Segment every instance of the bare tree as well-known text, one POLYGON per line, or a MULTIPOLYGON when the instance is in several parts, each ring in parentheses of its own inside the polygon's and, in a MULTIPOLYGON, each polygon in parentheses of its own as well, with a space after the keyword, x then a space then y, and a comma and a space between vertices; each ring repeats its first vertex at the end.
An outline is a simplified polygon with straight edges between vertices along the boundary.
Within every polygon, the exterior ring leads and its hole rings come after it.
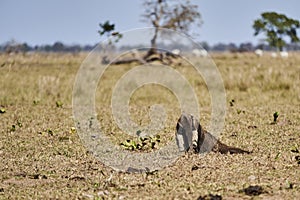
MULTIPOLYGON (((133 58, 116 60, 112 63, 117 64, 123 64, 133 62, 145 63, 153 61, 158 60, 164 63, 172 63, 172 58, 175 56, 171 54, 165 54, 157 52, 157 38, 162 35, 162 31, 159 29, 168 29, 180 31, 188 35, 190 34, 190 30, 194 24, 199 27, 202 23, 201 16, 198 10, 198 6, 193 4, 188 0, 144 0, 143 7, 144 7, 144 11, 142 15, 142 21, 151 24, 154 28, 154 34, 151 40, 151 47, 146 54, 142 58, 136 55, 133 58)), ((108 37, 113 35, 116 40, 112 42, 118 42, 122 38, 122 34, 115 31, 115 25, 110 23, 108 20, 104 23, 99 23, 100 28, 99 32, 100 36, 105 35, 108 37)))
POLYGON ((189 34, 192 24, 196 24, 199 27, 202 23, 201 16, 198 10, 198 6, 193 4, 188 0, 180 0, 176 1, 172 0, 145 0, 143 4, 144 9, 144 13, 142 15, 142 21, 151 24, 155 29, 153 37, 151 40, 151 47, 146 56, 144 57, 148 57, 153 54, 157 54, 157 38, 159 33, 159 29, 163 28, 182 31, 187 34, 189 34))

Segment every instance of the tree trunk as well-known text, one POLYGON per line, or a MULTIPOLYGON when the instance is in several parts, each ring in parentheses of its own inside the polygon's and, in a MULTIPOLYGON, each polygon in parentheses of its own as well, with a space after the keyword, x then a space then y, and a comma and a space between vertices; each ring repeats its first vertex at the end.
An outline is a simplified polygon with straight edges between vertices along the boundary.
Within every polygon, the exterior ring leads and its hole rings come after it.
POLYGON ((147 53, 144 57, 144 59, 146 59, 152 55, 157 53, 157 46, 156 42, 158 33, 158 27, 155 27, 155 32, 153 38, 151 40, 151 47, 147 53))

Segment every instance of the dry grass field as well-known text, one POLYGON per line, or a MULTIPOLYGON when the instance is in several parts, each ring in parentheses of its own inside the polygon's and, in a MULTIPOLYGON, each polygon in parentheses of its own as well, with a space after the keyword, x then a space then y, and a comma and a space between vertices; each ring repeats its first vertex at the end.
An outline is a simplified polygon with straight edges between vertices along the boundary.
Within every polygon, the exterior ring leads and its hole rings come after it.
MULTIPOLYGON (((219 139, 224 143, 252 151, 250 155, 224 155, 216 153, 210 153, 204 156, 185 154, 170 166, 158 171, 147 173, 128 173, 116 172, 93 157, 82 144, 76 132, 72 114, 72 91, 77 71, 87 54, 77 54, 0 54, 0 199, 196 199, 210 194, 222 196, 223 199, 300 199, 300 54, 293 53, 287 58, 272 58, 268 55, 258 57, 251 53, 239 54, 222 53, 211 55, 222 75, 227 97, 227 107, 225 127, 219 139), (250 186, 262 186, 261 194, 246 194, 244 189, 250 186), (274 112, 279 112, 277 123, 272 125, 274 112)), ((180 113, 179 105, 174 95, 169 91, 158 85, 149 85, 141 88, 133 94, 130 104, 132 118, 141 126, 149 123, 148 111, 150 105, 158 103, 165 105, 168 116, 165 129, 160 133, 161 139, 157 149, 174 138, 175 126, 180 113)), ((134 67, 134 64, 123 66, 119 65, 109 67, 99 82, 96 93, 97 111, 101 127, 115 142, 119 143, 129 138, 114 124, 110 108, 111 88, 123 74, 134 67)), ((185 75, 195 90, 199 99, 201 122, 204 128, 209 126, 211 108, 210 97, 205 84, 201 78, 193 76, 193 67, 175 64, 174 68, 185 75)))

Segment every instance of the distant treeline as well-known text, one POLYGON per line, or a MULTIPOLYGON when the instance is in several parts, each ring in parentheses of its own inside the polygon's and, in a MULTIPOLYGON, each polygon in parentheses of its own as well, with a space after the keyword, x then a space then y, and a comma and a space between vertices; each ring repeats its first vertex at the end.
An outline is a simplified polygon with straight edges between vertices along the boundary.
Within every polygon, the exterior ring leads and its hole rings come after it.
POLYGON ((73 52, 90 51, 97 45, 66 45, 61 42, 56 42, 52 45, 47 44, 45 45, 37 45, 33 46, 29 45, 26 43, 19 43, 12 41, 13 42, 8 42, 4 44, 0 45, 0 52, 4 52, 8 53, 15 52, 73 52))
MULTIPOLYGON (((0 52, 10 53, 13 52, 69 52, 74 53, 79 52, 90 51, 94 49, 98 44, 92 45, 67 45, 60 42, 56 42, 51 45, 39 45, 31 46, 26 43, 8 42, 7 43, 0 45, 0 52)), ((231 43, 227 44, 223 43, 219 43, 211 46, 206 42, 201 42, 202 47, 208 51, 216 51, 223 52, 221 51, 240 52, 248 52, 253 51, 257 49, 261 49, 267 51, 275 51, 275 49, 266 44, 261 44, 255 45, 249 42, 245 43, 237 44, 231 43)), ((179 45, 177 44, 173 44, 166 46, 162 44, 158 44, 159 48, 172 49, 179 49, 185 51, 189 47, 179 45)), ((300 43, 297 44, 288 44, 285 48, 286 51, 300 51, 300 43)), ((126 50, 131 50, 137 48, 143 48, 143 45, 129 45, 125 46, 122 46, 118 48, 123 51, 126 50)))

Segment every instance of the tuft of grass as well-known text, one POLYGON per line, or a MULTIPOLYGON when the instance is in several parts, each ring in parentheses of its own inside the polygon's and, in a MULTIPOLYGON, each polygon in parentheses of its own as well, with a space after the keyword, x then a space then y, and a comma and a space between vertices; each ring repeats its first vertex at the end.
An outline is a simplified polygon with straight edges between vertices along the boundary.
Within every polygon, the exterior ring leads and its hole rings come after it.
POLYGON ((279 116, 279 113, 278 112, 274 112, 273 117, 273 122, 276 123, 277 123, 277 120, 279 116))
POLYGON ((12 132, 16 131, 16 126, 17 125, 13 124, 10 129, 10 132, 12 132))
POLYGON ((38 105, 40 102, 40 100, 38 99, 34 99, 33 101, 33 105, 38 105))
POLYGON ((4 108, 0 108, 0 114, 2 114, 6 113, 6 109, 4 108))
POLYGON ((125 149, 133 151, 147 151, 155 149, 157 144, 160 143, 160 135, 157 135, 153 137, 149 136, 150 137, 140 137, 139 136, 138 141, 128 139, 125 141, 120 143, 120 145, 124 147, 125 149))
POLYGON ((56 107, 58 108, 62 108, 63 107, 63 103, 62 102, 58 100, 57 102, 56 100, 56 107))
POLYGON ((39 131, 38 134, 43 135, 47 135, 54 136, 55 134, 55 132, 51 129, 49 128, 42 131, 39 131))

